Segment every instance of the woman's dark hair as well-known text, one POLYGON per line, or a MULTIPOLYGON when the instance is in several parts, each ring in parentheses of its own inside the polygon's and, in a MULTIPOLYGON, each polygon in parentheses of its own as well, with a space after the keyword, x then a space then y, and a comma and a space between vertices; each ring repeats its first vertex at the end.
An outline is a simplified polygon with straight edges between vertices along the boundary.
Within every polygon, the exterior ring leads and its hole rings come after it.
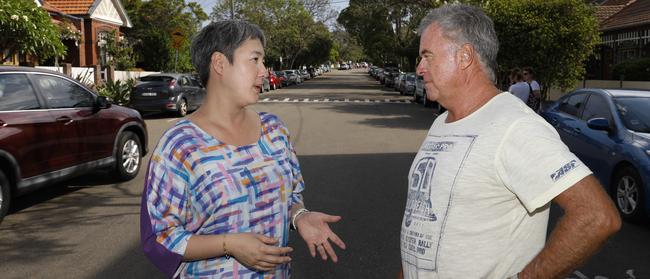
POLYGON ((234 63, 234 51, 238 48, 246 41, 250 39, 258 39, 265 46, 265 37, 263 31, 256 25, 245 21, 233 20, 227 20, 225 21, 213 22, 202 28, 200 32, 193 38, 190 51, 192 63, 198 73, 203 85, 207 86, 210 70, 211 57, 214 52, 219 52, 225 55, 231 65, 234 63))

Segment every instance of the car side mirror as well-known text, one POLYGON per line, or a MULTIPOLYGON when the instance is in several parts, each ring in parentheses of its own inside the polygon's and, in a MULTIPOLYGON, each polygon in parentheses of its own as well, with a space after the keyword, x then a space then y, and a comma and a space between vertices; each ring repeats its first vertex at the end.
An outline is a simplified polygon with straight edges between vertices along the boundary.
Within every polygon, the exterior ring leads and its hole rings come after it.
POLYGON ((100 109, 106 109, 110 107, 111 105, 111 104, 105 96, 98 96, 95 101, 95 108, 100 109))
POLYGON ((587 126, 592 129, 595 130, 606 131, 608 132, 612 130, 609 121, 605 118, 592 118, 587 121, 587 126))

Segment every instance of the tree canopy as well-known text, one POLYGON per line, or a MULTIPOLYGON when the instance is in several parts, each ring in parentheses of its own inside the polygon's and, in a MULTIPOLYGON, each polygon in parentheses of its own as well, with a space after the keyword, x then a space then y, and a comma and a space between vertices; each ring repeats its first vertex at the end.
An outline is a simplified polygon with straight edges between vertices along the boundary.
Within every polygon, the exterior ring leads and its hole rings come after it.
POLYGON ((321 17, 328 10, 324 6, 325 0, 267 0, 261 4, 255 0, 235 0, 231 1, 222 1, 216 5, 211 15, 211 20, 216 21, 234 18, 244 20, 258 25, 264 32, 267 39, 265 65, 277 68, 293 68, 303 65, 314 65, 323 63, 329 60, 333 42, 328 28, 322 21, 318 21, 315 17, 321 17), (309 11, 306 7, 310 7, 309 11))
POLYGON ((595 8, 581 0, 539 0, 521 1, 493 0, 486 3, 485 8, 494 22, 500 44, 498 59, 500 73, 515 67, 533 66, 536 77, 547 91, 551 86, 558 86, 564 89, 568 88, 584 76, 585 70, 584 63, 593 52, 595 47, 600 41, 597 21, 595 17, 595 8))
MULTIPOLYGON (((546 90, 552 86, 569 87, 584 74, 584 62, 593 52, 595 46, 599 41, 598 27, 594 12, 594 7, 582 0, 534 0, 522 1, 500 0, 466 0, 461 2, 481 6, 493 20, 500 43, 500 49, 498 57, 499 71, 502 77, 510 68, 529 66, 534 68, 538 79, 546 90)), ((402 64, 402 70, 415 70, 419 39, 416 33, 419 23, 430 9, 440 6, 447 1, 429 0, 412 0, 408 1, 386 0, 375 1, 367 0, 350 0, 350 6, 342 11, 337 20, 361 45, 366 56, 375 64, 394 62, 402 64)))
POLYGON ((8 50, 10 54, 21 53, 36 56, 42 61, 51 57, 60 57, 66 54, 66 49, 61 40, 61 33, 59 29, 52 21, 47 11, 37 6, 34 1, 16 0, 0 0, 0 42, 0 49, 4 50, 8 50))
POLYGON ((386 63, 396 63, 401 64, 403 70, 415 70, 415 65, 418 54, 419 38, 415 32, 421 20, 430 9, 440 5, 442 1, 414 1, 382 0, 378 1, 364 0, 350 0, 349 7, 343 10, 337 20, 361 45, 365 54, 372 63, 379 65, 386 63))
POLYGON ((193 69, 190 59, 189 50, 192 36, 199 31, 202 22, 209 18, 198 3, 192 2, 186 3, 182 0, 152 0, 148 1, 138 0, 123 0, 124 6, 133 23, 133 28, 125 30, 126 37, 133 47, 137 67, 153 71, 168 71, 175 70, 181 72, 187 72, 193 69), (178 62, 175 64, 176 50, 173 45, 171 32, 179 29, 184 38, 178 49, 178 62))

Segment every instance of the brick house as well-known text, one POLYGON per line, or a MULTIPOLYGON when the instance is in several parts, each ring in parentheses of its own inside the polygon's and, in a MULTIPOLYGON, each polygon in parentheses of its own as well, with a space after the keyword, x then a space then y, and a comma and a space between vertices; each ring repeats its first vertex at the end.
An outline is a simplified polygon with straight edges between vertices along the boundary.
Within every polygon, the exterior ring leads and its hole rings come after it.
POLYGON ((601 34, 602 43, 597 50, 597 59, 592 59, 587 66, 587 71, 590 78, 603 79, 613 79, 612 71, 615 65, 624 61, 646 57, 650 57, 650 0, 606 0, 597 6, 596 16, 599 22, 599 30, 601 34))
POLYGON ((104 38, 109 35, 114 29, 118 40, 121 36, 123 28, 129 28, 133 26, 120 0, 39 0, 42 7, 48 11, 52 17, 54 22, 58 24, 65 24, 72 32, 76 32, 80 35, 78 39, 65 39, 63 40, 68 50, 66 57, 58 62, 70 63, 74 66, 80 66, 103 65, 107 58, 103 45, 105 42, 104 38))

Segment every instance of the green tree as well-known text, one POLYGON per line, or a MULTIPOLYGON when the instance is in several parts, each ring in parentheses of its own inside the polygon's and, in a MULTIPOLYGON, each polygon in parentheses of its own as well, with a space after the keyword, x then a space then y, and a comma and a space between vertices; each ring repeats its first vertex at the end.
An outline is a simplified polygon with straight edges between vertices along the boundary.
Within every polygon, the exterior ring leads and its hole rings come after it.
POLYGON ((415 70, 419 41, 416 31, 420 21, 429 9, 439 6, 443 1, 416 1, 412 0, 408 1, 386 0, 379 1, 363 0, 351 0, 349 7, 342 11, 337 20, 359 43, 368 59, 375 64, 392 63, 398 63, 402 65, 402 69, 409 70, 415 70))
POLYGON ((339 28, 333 31, 333 37, 337 53, 337 59, 331 61, 360 61, 365 60, 365 56, 362 47, 358 44, 356 39, 343 29, 339 28))
POLYGON ((211 20, 217 21, 231 18, 245 20, 258 25, 265 33, 267 44, 265 49, 266 55, 265 63, 276 68, 292 68, 302 65, 310 65, 322 63, 328 60, 333 43, 327 27, 321 22, 314 20, 314 16, 305 7, 305 1, 291 0, 266 0, 262 6, 255 0, 234 0, 232 1, 222 1, 216 6, 211 14, 211 20))
POLYGON ((179 72, 193 71, 189 50, 192 36, 198 32, 202 22, 208 19, 207 15, 197 3, 193 2, 186 3, 182 0, 152 0, 148 1, 138 0, 123 0, 125 7, 133 23, 133 28, 126 30, 126 37, 133 47, 136 60, 136 66, 147 70, 158 71, 170 71, 175 69, 179 72), (185 38, 178 51, 178 62, 174 63, 177 51, 172 45, 171 33, 178 29, 183 33, 185 38))
POLYGON ((0 0, 0 42, 0 49, 7 50, 10 54, 19 53, 37 56, 41 61, 53 57, 60 57, 66 54, 66 49, 61 40, 61 34, 58 27, 53 24, 49 15, 44 9, 37 7, 34 1, 20 0, 0 0))
MULTIPOLYGON (((592 5, 583 0, 466 0, 456 1, 484 7, 487 14, 493 19, 500 44, 498 59, 500 80, 505 79, 507 70, 516 67, 530 66, 534 68, 538 79, 543 86, 544 93, 552 86, 567 88, 584 75, 584 62, 593 53, 595 45, 599 42, 598 26, 592 5)), ((415 32, 421 20, 430 9, 440 6, 446 1, 429 0, 415 1, 405 1, 385 0, 381 1, 361 0, 350 0, 350 6, 341 13, 337 21, 357 40, 372 63, 381 63, 393 61, 408 61, 402 65, 402 69, 414 70, 418 54, 419 38, 415 32)))
POLYGON ((135 61, 133 53, 134 51, 130 45, 127 38, 122 38, 120 39, 116 38, 116 30, 112 30, 106 38, 106 45, 105 43, 106 50, 110 58, 108 63, 113 66, 118 70, 127 70, 135 66, 135 61))
POLYGON ((600 41, 594 7, 581 0, 530 0, 526 1, 492 0, 484 4, 485 9, 494 22, 500 44, 498 59, 501 76, 509 69, 516 67, 531 66, 535 69, 536 77, 544 87, 546 93, 550 87, 555 86, 565 89, 573 85, 575 81, 581 79, 585 72, 584 63, 593 52, 595 47, 600 41))

